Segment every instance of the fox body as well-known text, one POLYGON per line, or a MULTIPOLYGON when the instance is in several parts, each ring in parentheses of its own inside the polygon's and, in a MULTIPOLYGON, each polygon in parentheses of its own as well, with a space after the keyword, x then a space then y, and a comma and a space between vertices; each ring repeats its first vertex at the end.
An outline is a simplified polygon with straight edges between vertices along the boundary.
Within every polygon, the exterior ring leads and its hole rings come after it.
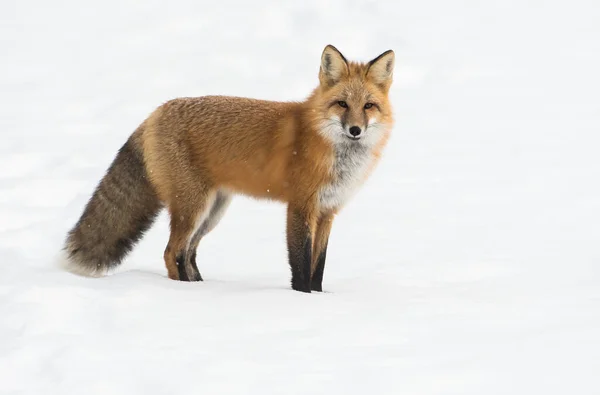
POLYGON ((170 279, 188 281, 202 281, 196 262, 196 250, 201 238, 215 228, 235 193, 287 202, 287 242, 293 289, 304 292, 321 291, 328 239, 334 216, 364 181, 375 166, 386 143, 393 123, 388 94, 392 81, 395 54, 389 50, 368 63, 348 62, 334 46, 327 46, 322 53, 318 86, 304 102, 276 102, 234 97, 213 96, 174 99, 160 106, 138 127, 119 152, 85 208, 81 217, 66 239, 67 268, 76 273, 99 276, 117 265, 151 224, 161 208, 166 207, 170 215, 170 237, 163 256, 170 279))

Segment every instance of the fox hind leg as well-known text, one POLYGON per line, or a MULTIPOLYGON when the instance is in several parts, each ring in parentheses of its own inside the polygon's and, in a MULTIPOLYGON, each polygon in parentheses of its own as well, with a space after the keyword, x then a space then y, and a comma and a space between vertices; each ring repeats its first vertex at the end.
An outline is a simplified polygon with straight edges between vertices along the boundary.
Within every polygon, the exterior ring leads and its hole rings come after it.
POLYGON ((182 193, 177 194, 173 204, 169 206, 171 218, 170 225, 170 238, 164 253, 164 258, 168 273, 169 278, 184 281, 201 281, 202 278, 196 266, 192 264, 192 257, 190 253, 190 246, 193 240, 195 234, 202 226, 208 216, 216 196, 215 192, 208 189, 196 188, 193 195, 182 193))
POLYGON ((231 194, 223 190, 219 190, 216 195, 208 213, 208 214, 203 222, 194 233, 186 253, 190 256, 190 263, 193 269, 199 274, 196 261, 197 248, 202 238, 214 229, 220 221, 229 205, 231 201, 231 194))

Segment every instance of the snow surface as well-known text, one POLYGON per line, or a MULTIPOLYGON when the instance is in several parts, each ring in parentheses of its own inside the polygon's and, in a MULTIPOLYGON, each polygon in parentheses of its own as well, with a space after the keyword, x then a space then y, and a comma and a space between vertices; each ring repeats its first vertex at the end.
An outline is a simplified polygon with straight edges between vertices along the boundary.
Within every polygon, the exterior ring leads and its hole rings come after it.
POLYGON ((90 2, 25 0, 0 2, 0 351, 0 394, 600 394, 600 156, 600 7, 597 1, 332 1, 116 1, 90 2), (139 123, 159 104, 173 97, 224 94, 301 101, 316 84, 320 51, 331 42, 350 59, 368 60, 391 48, 396 51, 397 65, 392 95, 398 122, 381 164, 367 184, 336 219, 330 243, 323 293, 303 294, 290 291, 284 232, 284 206, 237 197, 218 228, 201 243, 198 260, 205 283, 168 281, 161 255, 169 235, 164 214, 117 273, 101 279, 81 278, 54 268, 54 259, 65 237, 117 150, 139 123))

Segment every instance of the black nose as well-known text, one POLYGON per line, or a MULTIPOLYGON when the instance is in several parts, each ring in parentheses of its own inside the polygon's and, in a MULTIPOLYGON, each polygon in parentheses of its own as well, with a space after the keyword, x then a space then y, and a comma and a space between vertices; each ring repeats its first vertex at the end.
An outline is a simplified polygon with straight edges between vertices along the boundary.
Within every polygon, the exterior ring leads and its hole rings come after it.
POLYGON ((355 137, 361 134, 361 128, 357 126, 353 126, 349 128, 349 130, 350 134, 355 137))

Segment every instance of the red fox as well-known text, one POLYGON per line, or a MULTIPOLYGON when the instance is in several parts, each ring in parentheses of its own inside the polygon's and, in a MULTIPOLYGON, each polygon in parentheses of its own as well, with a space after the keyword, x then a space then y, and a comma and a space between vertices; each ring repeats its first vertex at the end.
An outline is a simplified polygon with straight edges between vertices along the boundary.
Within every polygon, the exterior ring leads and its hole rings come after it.
POLYGON ((367 63, 349 62, 334 46, 328 45, 322 52, 318 86, 304 102, 277 102, 235 97, 213 96, 173 99, 158 107, 135 131, 121 148, 87 204, 80 219, 68 234, 65 245, 67 269, 81 275, 100 276, 118 265, 152 223, 161 208, 166 207, 170 215, 170 238, 163 254, 169 278, 184 281, 203 281, 196 264, 196 250, 202 238, 217 225, 235 193, 287 202, 287 241, 292 289, 304 292, 321 291, 328 240, 334 216, 369 175, 378 161, 393 126, 393 117, 388 95, 393 76, 394 52, 389 50, 367 63))

